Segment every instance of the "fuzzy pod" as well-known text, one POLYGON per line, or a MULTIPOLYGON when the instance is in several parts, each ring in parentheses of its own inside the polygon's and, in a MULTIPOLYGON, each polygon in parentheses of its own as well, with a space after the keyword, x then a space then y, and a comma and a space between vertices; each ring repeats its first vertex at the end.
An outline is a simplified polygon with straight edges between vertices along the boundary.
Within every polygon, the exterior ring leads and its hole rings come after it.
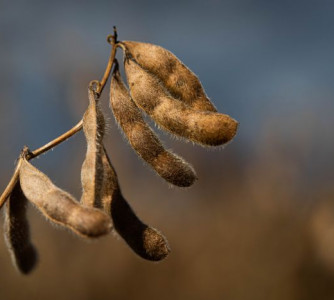
POLYGON ((106 152, 104 150, 103 160, 105 179, 103 202, 103 208, 111 217, 113 222, 114 228, 136 254, 145 259, 152 261, 159 261, 167 257, 170 251, 167 239, 157 230, 145 224, 138 218, 122 195, 118 182, 117 176, 115 171, 106 152))
POLYGON ((197 178, 194 170, 191 165, 186 162, 180 157, 165 149, 159 139, 144 120, 140 110, 133 101, 117 69, 113 74, 111 81, 110 96, 110 105, 116 120, 122 129, 127 139, 132 147, 141 158, 145 161, 163 178, 168 182, 176 186, 185 187, 192 185, 197 178))
POLYGON ((33 270, 37 263, 38 259, 37 251, 31 242, 29 224, 26 216, 27 200, 21 189, 20 182, 17 181, 8 199, 6 204, 4 228, 6 244, 10 253, 14 266, 23 274, 28 274, 33 270))
POLYGON ((216 112, 216 109, 206 94, 202 85, 197 76, 172 53, 166 49, 160 46, 148 43, 129 41, 122 41, 121 43, 136 61, 146 70, 150 72, 162 82, 171 94, 174 97, 182 101, 190 106, 195 110, 210 111, 216 112))
POLYGON ((93 207, 101 207, 101 191, 103 182, 102 155, 102 143, 105 127, 105 122, 103 114, 99 106, 99 101, 97 100, 93 91, 89 88, 88 92, 89 98, 89 105, 83 117, 83 129, 87 144, 86 156, 81 169, 81 180, 83 192, 80 202, 85 205, 93 207))
POLYGON ((104 210, 106 214, 110 215, 111 217, 111 205, 113 200, 119 197, 120 197, 121 192, 116 172, 112 165, 108 155, 104 147, 103 148, 102 156, 103 176, 103 184, 101 194, 102 192, 102 202, 100 208, 104 210))
POLYGON ((70 229, 77 234, 84 237, 93 238, 109 233, 112 226, 110 217, 103 212, 95 208, 81 205, 69 194, 54 185, 48 177, 24 159, 20 170, 20 181, 22 190, 27 199, 51 221, 70 229))
POLYGON ((238 122, 233 119, 228 115, 215 112, 194 110, 189 106, 171 96, 158 79, 150 73, 146 71, 134 60, 127 57, 125 59, 125 69, 130 89, 131 96, 135 103, 142 109, 159 125, 164 129, 175 135, 185 138, 197 143, 207 146, 216 146, 221 145, 229 141, 235 136, 238 126, 238 122))

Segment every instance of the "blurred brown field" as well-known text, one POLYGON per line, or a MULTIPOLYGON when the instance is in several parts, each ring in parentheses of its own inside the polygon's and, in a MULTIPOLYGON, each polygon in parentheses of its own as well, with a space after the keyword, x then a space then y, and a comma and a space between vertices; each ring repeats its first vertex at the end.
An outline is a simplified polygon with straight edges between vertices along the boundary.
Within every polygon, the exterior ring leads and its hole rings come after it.
MULTIPOLYGON (((223 150, 214 152, 179 142, 172 142, 175 149, 193 163, 199 175, 199 180, 193 188, 185 189, 170 188, 138 160, 126 144, 115 126, 109 130, 107 146, 116 167, 125 196, 142 219, 163 231, 168 237, 172 251, 167 259, 159 263, 145 261, 135 255, 120 238, 111 235, 92 242, 84 241, 63 230, 57 230, 33 209, 29 211, 33 240, 40 253, 40 262, 37 269, 28 277, 20 276, 13 267, 4 243, 0 241, 1 276, 0 299, 157 299, 332 299, 334 295, 334 190, 328 182, 306 182, 310 179, 306 173, 312 148, 312 131, 304 136, 296 132, 293 139, 287 144, 285 135, 277 129, 275 121, 271 120, 258 137, 257 150, 246 163, 240 163, 240 153, 238 137, 223 150)), ((81 160, 84 155, 84 146, 79 150, 65 155, 73 158, 71 163, 61 167, 63 178, 57 177, 55 182, 80 197, 79 173, 81 160)), ((40 158, 37 164, 43 168, 43 161, 54 154, 50 153, 40 158)), ((307 120, 294 118, 293 122, 297 125, 307 120)), ((66 143, 58 151, 67 151, 66 143)), ((51 176, 59 172, 51 169, 51 176)))

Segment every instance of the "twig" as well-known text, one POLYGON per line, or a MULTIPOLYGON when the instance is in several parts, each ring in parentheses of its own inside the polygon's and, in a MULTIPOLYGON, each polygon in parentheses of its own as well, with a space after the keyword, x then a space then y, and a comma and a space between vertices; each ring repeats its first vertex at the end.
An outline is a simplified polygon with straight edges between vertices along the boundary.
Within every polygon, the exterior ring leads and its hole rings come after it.
POLYGON ((51 141, 43 146, 35 150, 28 154, 26 158, 29 160, 34 158, 44 153, 53 148, 59 144, 65 141, 72 136, 78 132, 82 129, 83 121, 84 120, 80 120, 75 126, 66 132, 55 139, 51 141))
POLYGON ((21 156, 17 163, 16 167, 12 176, 6 188, 0 198, 0 209, 1 209, 3 205, 8 198, 14 187, 17 182, 19 175, 19 171, 21 166, 22 160, 21 156))
POLYGON ((114 33, 115 34, 107 36, 107 42, 111 44, 112 46, 110 57, 105 71, 104 75, 99 83, 99 86, 97 90, 96 89, 96 93, 100 96, 110 75, 113 64, 115 59, 117 47, 116 48, 117 40, 117 30, 115 26, 113 27, 114 33))

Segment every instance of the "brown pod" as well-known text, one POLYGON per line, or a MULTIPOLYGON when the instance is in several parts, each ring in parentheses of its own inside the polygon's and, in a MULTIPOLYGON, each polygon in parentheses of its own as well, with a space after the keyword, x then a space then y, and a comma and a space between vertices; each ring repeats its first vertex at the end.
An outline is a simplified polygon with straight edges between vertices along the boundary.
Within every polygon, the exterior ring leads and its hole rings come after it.
POLYGON ((81 180, 83 191, 81 199, 82 204, 93 207, 101 207, 101 191, 103 182, 102 153, 102 142, 104 134, 105 124, 104 117, 94 93, 90 88, 89 90, 89 105, 83 117, 83 129, 87 143, 87 149, 86 156, 81 169, 81 180))
POLYGON ((7 201, 6 205, 4 229, 5 233, 5 241, 10 252, 13 263, 20 272, 24 274, 30 273, 36 265, 38 258, 37 252, 30 239, 30 233, 29 224, 26 215, 27 200, 21 189, 20 182, 17 181, 7 201))
POLYGON ((165 258, 169 254, 170 250, 167 240, 159 231, 143 223, 135 214, 127 202, 123 197, 119 186, 117 176, 115 171, 106 152, 104 150, 103 160, 105 184, 103 190, 103 209, 112 217, 114 228, 118 233, 132 249, 136 253, 143 258, 152 261, 159 261, 165 258))
POLYGON ((24 159, 20 170, 20 181, 22 190, 27 199, 34 204, 36 208, 40 210, 49 220, 55 223, 66 227, 70 229, 81 236, 93 238, 109 233, 112 227, 110 217, 101 211, 95 208, 80 205, 71 195, 55 186, 47 176, 31 165, 28 161, 24 159))
POLYGON ((190 106, 195 110, 210 111, 216 112, 216 109, 207 96, 202 85, 196 75, 179 60, 174 54, 162 47, 154 44, 130 41, 122 41, 120 44, 124 45, 126 49, 139 64, 145 69, 161 80, 173 97, 177 98, 190 106))
POLYGON ((141 112, 131 98, 127 89, 125 86, 117 68, 112 76, 110 94, 110 105, 116 120, 122 129, 131 146, 142 159, 152 166, 153 169, 163 178, 170 183, 182 187, 187 187, 193 184, 197 178, 194 169, 180 157, 165 149, 159 139, 143 119, 141 112))
POLYGON ((138 106, 144 110, 154 121, 164 129, 176 135, 183 137, 200 144, 208 146, 216 146, 221 145, 229 141, 235 136, 239 123, 227 115, 214 112, 204 111, 198 111, 179 101, 172 97, 157 78, 138 65, 134 60, 127 57, 125 60, 125 69, 129 85, 132 98, 138 106))

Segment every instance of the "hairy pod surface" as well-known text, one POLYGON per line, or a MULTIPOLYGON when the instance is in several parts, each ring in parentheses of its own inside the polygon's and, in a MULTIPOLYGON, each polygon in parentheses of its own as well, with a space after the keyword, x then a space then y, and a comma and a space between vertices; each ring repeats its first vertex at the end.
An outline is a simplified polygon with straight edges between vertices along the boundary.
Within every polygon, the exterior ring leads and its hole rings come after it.
POLYGON ((21 273, 26 274, 30 273, 36 265, 38 258, 37 252, 30 239, 30 233, 29 224, 26 215, 27 200, 21 189, 20 183, 18 180, 14 188, 7 201, 6 205, 4 229, 5 233, 5 240, 11 256, 14 265, 21 273))
POLYGON ((103 209, 107 214, 111 216, 111 204, 114 199, 118 198, 121 193, 119 184, 116 172, 112 165, 108 155, 104 147, 103 148, 102 157, 103 175, 102 198, 102 202, 100 207, 99 208, 103 209))
POLYGON ((104 186, 103 207, 104 211, 111 215, 113 222, 114 228, 118 233, 132 249, 136 254, 145 259, 152 261, 159 261, 165 258, 169 254, 170 250, 167 240, 159 231, 143 223, 135 214, 123 196, 120 189, 116 173, 105 150, 104 152, 103 159, 105 187, 104 186))
POLYGON ((172 97, 157 78, 145 70, 132 59, 126 57, 125 62, 125 70, 129 85, 132 98, 138 106, 144 110, 156 123, 166 130, 174 134, 200 144, 208 146, 216 146, 221 145, 229 141, 235 136, 239 123, 227 115, 208 111, 197 111, 180 101, 172 97))
POLYGON ((182 187, 187 187, 193 184, 197 178, 194 169, 180 157, 165 149, 159 139, 144 120, 140 110, 133 101, 128 91, 123 82, 118 70, 112 75, 110 94, 110 105, 116 120, 122 129, 131 146, 142 159, 152 166, 153 169, 163 178, 170 183, 182 187))
POLYGON ((104 117, 93 91, 89 89, 89 105, 83 117, 83 129, 87 143, 87 149, 86 156, 81 169, 81 180, 83 192, 81 199, 82 204, 93 207, 101 207, 101 192, 103 181, 102 154, 102 142, 104 134, 105 124, 104 117))
POLYGON ((190 106, 196 110, 211 111, 216 112, 216 109, 207 96, 202 85, 196 75, 188 68, 172 53, 166 49, 160 46, 148 43, 129 41, 122 41, 121 43, 132 56, 143 68, 151 73, 161 80, 173 97, 177 98, 190 106))
POLYGON ((31 202, 51 221, 66 227, 70 229, 81 236, 93 238, 109 233, 111 229, 111 220, 105 213, 95 208, 80 205, 72 196, 54 185, 48 177, 30 164, 27 160, 23 160, 20 172, 20 181, 22 190, 27 199, 31 202))

